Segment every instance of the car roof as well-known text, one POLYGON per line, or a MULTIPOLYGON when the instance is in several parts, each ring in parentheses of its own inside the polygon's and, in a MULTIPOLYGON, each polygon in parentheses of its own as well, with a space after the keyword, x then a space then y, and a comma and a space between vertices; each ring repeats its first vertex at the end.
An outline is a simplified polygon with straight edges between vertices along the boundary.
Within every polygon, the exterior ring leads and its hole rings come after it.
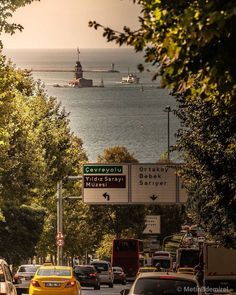
POLYGON ((46 265, 48 266, 42 266, 38 269, 59 269, 60 270, 61 269, 72 270, 72 267, 68 266, 57 266, 49 265, 51 266, 46 265))
POLYGON ((19 267, 23 267, 32 266, 41 266, 41 264, 22 264, 24 265, 20 265, 19 267))
POLYGON ((90 262, 92 263, 90 264, 97 263, 105 263, 110 264, 110 262, 109 261, 99 260, 95 260, 90 262))
POLYGON ((74 268, 79 267, 87 267, 94 268, 94 269, 96 268, 92 265, 75 265, 74 268))
POLYGON ((170 278, 185 279, 189 280, 196 281, 195 277, 193 275, 189 274, 181 274, 173 272, 153 272, 147 273, 149 272, 143 272, 145 273, 140 273, 139 278, 152 278, 157 277, 166 278, 170 278))

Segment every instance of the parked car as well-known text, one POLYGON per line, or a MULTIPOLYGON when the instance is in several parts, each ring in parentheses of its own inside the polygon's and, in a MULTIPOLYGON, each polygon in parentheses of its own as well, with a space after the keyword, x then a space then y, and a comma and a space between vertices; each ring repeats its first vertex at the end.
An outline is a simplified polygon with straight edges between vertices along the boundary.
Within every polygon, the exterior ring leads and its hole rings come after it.
POLYGON ((16 286, 15 288, 14 282, 10 268, 6 261, 2 259, 0 259, 0 294, 9 295, 17 295, 16 286))
POLYGON ((41 265, 33 264, 26 264, 24 265, 20 265, 14 277, 14 279, 19 281, 19 284, 16 285, 17 289, 17 294, 20 295, 23 293, 27 293, 28 295, 29 290, 30 282, 34 275, 37 270, 41 265))
POLYGON ((100 280, 100 284, 105 284, 109 286, 111 288, 113 287, 114 275, 110 262, 106 261, 96 260, 97 261, 92 261, 90 264, 94 266, 96 269, 99 275, 100 280))
POLYGON ((114 275, 114 282, 116 283, 120 283, 124 285, 126 284, 126 275, 124 271, 121 267, 112 267, 112 268, 114 275))
POLYGON ((58 295, 62 294, 71 295, 81 295, 81 290, 80 283, 76 279, 74 275, 73 268, 66 266, 55 266, 41 266, 36 272, 31 282, 29 290, 29 295, 41 295, 56 294, 58 295))
POLYGON ((202 290, 199 286, 197 280, 193 276, 185 274, 177 274, 173 272, 168 273, 164 272, 152 272, 150 273, 141 273, 136 279, 130 289, 125 289, 121 291, 121 295, 136 295, 140 294, 145 295, 167 295, 165 294, 172 295, 203 295, 202 290))
POLYGON ((74 268, 74 273, 76 278, 80 283, 81 286, 89 287, 93 287, 95 291, 100 289, 100 278, 95 267, 92 265, 76 265, 74 268))

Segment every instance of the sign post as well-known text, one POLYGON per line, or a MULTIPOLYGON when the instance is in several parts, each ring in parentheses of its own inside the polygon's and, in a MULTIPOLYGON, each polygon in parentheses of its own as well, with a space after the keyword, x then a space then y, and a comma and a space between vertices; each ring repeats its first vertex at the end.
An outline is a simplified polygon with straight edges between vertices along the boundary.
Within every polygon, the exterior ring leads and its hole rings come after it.
POLYGON ((169 165, 159 164, 133 164, 131 167, 131 193, 132 191, 131 200, 132 203, 141 203, 164 204, 172 204, 177 202, 177 179, 176 168, 169 165))
POLYGON ((151 235, 155 234, 159 234, 161 233, 160 220, 160 215, 147 215, 145 219, 145 224, 146 226, 143 232, 143 234, 151 234, 151 235))
POLYGON ((124 204, 128 203, 128 196, 129 192, 128 189, 129 175, 128 171, 129 169, 128 164, 90 164, 88 165, 84 165, 83 172, 83 198, 85 203, 96 204, 113 204, 120 203, 124 204))
POLYGON ((92 204, 164 204, 164 205, 180 203, 185 203, 187 199, 187 195, 180 178, 178 175, 179 164, 135 164, 86 164, 83 168, 83 199, 85 203, 92 204))

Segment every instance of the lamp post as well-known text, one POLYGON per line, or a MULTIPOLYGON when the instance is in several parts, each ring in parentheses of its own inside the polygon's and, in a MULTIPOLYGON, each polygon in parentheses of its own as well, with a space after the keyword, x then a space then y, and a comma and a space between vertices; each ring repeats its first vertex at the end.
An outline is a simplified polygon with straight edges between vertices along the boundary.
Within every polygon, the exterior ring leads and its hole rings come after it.
MULTIPOLYGON (((63 184, 62 180, 61 180, 57 182, 57 265, 63 265, 63 248, 64 244, 63 225, 63 199, 81 199, 81 197, 77 196, 71 196, 63 197, 62 192, 62 188, 63 184)), ((82 179, 82 176, 80 175, 78 176, 68 176, 67 179, 70 180, 75 180, 82 179)))
MULTIPOLYGON (((63 207, 62 188, 62 181, 58 181, 57 184, 57 238, 63 237, 63 207)), ((63 255, 63 243, 58 243, 57 241, 57 265, 62 265, 63 263, 62 259, 63 255)))
POLYGON ((164 237, 164 238, 162 242, 162 249, 164 252, 165 240, 174 236, 175 235, 171 235, 164 237))
POLYGON ((167 105, 164 110, 166 113, 167 111, 167 159, 169 163, 170 161, 170 112, 172 112, 172 110, 170 106, 171 105, 167 105))

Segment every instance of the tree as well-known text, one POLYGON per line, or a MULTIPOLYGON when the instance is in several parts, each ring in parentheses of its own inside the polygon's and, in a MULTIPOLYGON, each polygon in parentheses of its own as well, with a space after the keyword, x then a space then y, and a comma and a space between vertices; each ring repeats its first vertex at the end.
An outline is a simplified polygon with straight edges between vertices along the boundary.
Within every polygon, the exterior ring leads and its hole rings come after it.
POLYGON ((104 260, 111 261, 112 251, 112 242, 115 237, 116 236, 112 235, 107 234, 106 236, 105 234, 102 240, 99 247, 97 248, 96 253, 96 257, 101 260, 104 260))
MULTIPOLYGON (((15 69, 11 64, 6 62, 4 57, 0 55, 0 95, 0 143, 1 147, 0 162, 0 206, 2 213, 2 223, 4 228, 11 228, 10 232, 4 231, 5 241, 14 240, 13 237, 21 235, 21 227, 20 227, 22 215, 30 214, 26 219, 33 225, 39 221, 38 213, 34 208, 40 207, 46 215, 45 222, 46 225, 51 213, 55 213, 56 203, 55 193, 57 181, 62 179, 68 175, 75 175, 79 174, 82 163, 88 159, 84 151, 82 140, 72 134, 69 127, 68 115, 61 107, 53 97, 48 97, 40 83, 33 80, 28 72, 15 69), (18 210, 14 219, 9 219, 8 212, 11 210, 18 210), (26 212, 22 209, 24 204, 32 209, 26 212), (11 227, 8 226, 11 221, 11 227)), ((41 236, 44 227, 39 227, 32 238, 32 228, 25 226, 24 242, 28 244, 28 251, 25 251, 25 243, 19 243, 17 250, 20 256, 12 255, 13 262, 18 263, 20 258, 26 258, 22 253, 26 255, 33 255, 35 252, 35 247, 41 236)), ((1 250, 1 255, 9 257, 8 253, 15 253, 15 244, 10 242, 7 248, 1 239, 0 246, 1 250)), ((53 237, 53 245, 55 250, 55 234, 53 237)), ((47 237, 47 241, 52 241, 52 238, 47 237)), ((52 235, 53 231, 47 231, 52 235)))
POLYGON ((3 213, 5 217, 5 221, 0 222, 0 234, 2 238, 0 244, 0 250, 1 254, 9 263, 20 264, 24 260, 35 255, 35 246, 40 238, 40 234, 42 230, 44 222, 44 217, 45 211, 41 208, 32 207, 26 206, 16 207, 12 207, 11 204, 5 204, 3 209, 3 213))
MULTIPOLYGON (((184 127, 179 131, 177 148, 182 154, 185 164, 183 175, 186 187, 189 192, 189 207, 196 217, 196 221, 203 225, 205 229, 224 245, 236 247, 236 216, 234 210, 236 203, 235 197, 236 193, 235 177, 236 173, 236 140, 235 131, 236 89, 235 85, 236 71, 236 61, 235 57, 236 47, 235 39, 236 35, 236 3, 232 0, 227 1, 219 0, 198 1, 194 0, 185 1, 143 0, 133 0, 142 6, 142 15, 139 19, 140 27, 136 32, 125 26, 123 32, 118 32, 102 26, 95 21, 91 21, 88 25, 96 29, 103 27, 104 31, 103 35, 109 42, 113 41, 120 45, 126 44, 134 47, 136 51, 144 51, 145 62, 151 62, 156 68, 156 73, 153 78, 161 74, 163 85, 172 89, 179 103, 179 108, 176 113, 184 127)), ((139 65, 140 70, 144 70, 144 66, 139 65)))
MULTIPOLYGON (((7 33, 14 34, 15 31, 18 30, 22 31, 23 27, 19 24, 11 23, 9 23, 9 18, 12 17, 12 13, 16 11, 19 8, 26 5, 31 3, 34 1, 41 1, 39 0, 1 0, 0 5, 0 33, 3 32, 7 33)), ((0 42, 0 46, 2 46, 1 40, 0 42)))

